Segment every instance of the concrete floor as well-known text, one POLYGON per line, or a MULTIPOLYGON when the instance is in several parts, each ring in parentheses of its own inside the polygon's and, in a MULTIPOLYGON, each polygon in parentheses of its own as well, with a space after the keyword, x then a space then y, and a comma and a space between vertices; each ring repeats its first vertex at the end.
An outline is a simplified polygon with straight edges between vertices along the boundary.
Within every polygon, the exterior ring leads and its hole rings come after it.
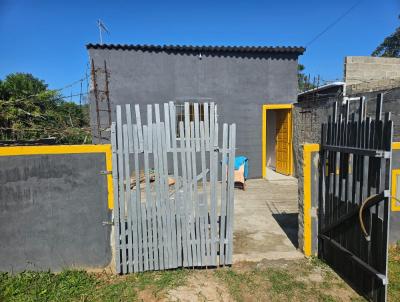
POLYGON ((303 254, 297 250, 297 233, 298 229, 297 220, 298 209, 297 200, 297 180, 291 177, 287 177, 282 179, 269 181, 262 179, 247 180, 246 185, 246 192, 235 188, 235 204, 233 262, 246 261, 260 261, 263 259, 275 260, 276 259, 294 259, 303 258, 303 254))

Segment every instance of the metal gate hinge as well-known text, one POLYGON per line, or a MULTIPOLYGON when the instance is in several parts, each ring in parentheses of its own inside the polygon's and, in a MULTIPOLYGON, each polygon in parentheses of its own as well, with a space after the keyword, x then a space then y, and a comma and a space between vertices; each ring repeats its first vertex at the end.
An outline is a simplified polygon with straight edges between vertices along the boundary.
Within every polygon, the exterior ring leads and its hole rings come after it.
POLYGON ((112 173, 112 171, 101 170, 100 173, 102 175, 111 175, 112 173))

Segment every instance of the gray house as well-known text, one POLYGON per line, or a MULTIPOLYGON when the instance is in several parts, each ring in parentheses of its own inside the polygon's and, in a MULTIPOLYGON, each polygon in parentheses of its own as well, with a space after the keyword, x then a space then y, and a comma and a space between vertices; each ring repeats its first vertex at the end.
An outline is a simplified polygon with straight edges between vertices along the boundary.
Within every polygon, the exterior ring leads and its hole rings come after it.
POLYGON ((92 84, 90 91, 90 100, 92 131, 95 143, 109 143, 109 125, 115 118, 115 105, 129 103, 134 104, 163 103, 171 100, 180 105, 186 102, 214 102, 218 105, 219 123, 237 123, 237 154, 248 156, 250 166, 250 178, 265 176, 267 167, 284 174, 292 174, 291 113, 292 104, 297 100, 297 75, 298 57, 306 50, 301 47, 249 47, 229 46, 225 47, 207 46, 164 46, 87 44, 90 58, 92 84))

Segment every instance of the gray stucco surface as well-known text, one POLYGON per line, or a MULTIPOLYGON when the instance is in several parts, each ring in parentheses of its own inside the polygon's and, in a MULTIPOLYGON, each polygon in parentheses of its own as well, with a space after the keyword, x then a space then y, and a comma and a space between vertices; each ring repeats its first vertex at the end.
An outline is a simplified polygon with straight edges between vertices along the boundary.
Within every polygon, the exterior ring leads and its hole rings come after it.
POLYGON ((103 226, 101 222, 110 220, 107 202, 107 190, 106 177, 98 172, 105 169, 105 154, 63 154, 61 155, 40 155, 0 157, 0 271, 45 270, 59 271, 65 268, 98 268, 107 266, 111 260, 110 237, 110 226, 103 226))
MULTIPOLYGON (((128 103, 135 104, 163 103, 169 101, 181 102, 186 101, 213 101, 217 103, 220 123, 237 123, 237 154, 249 157, 250 174, 252 178, 261 176, 261 158, 262 154, 261 135, 262 104, 275 103, 292 103, 296 101, 297 91, 297 63, 298 53, 275 53, 209 52, 201 53, 201 59, 198 52, 123 50, 119 49, 97 49, 89 48, 90 58, 94 61, 99 98, 99 106, 102 110, 107 108, 105 93, 104 61, 106 61, 109 81, 109 90, 112 113, 112 120, 115 120, 115 105, 128 103)), ((92 130, 97 143, 97 119, 93 87, 90 95, 92 130)), ((100 111, 100 127, 105 128, 109 127, 107 112, 100 111)), ((108 135, 104 133, 103 143, 108 142, 108 135)), ((145 122, 144 107, 142 106, 142 121, 145 122)))

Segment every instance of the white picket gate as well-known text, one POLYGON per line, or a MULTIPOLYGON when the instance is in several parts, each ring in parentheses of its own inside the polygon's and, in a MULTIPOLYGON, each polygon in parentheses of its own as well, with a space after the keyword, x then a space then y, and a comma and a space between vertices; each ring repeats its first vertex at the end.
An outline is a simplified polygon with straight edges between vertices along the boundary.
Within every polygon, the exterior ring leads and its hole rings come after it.
POLYGON ((121 106, 116 107, 117 123, 112 123, 111 134, 113 154, 114 208, 113 215, 115 235, 116 261, 116 269, 118 273, 127 273, 183 267, 209 267, 232 264, 233 236, 234 178, 236 124, 222 126, 222 147, 218 147, 219 135, 217 116, 217 107, 214 103, 190 104, 185 102, 183 114, 177 113, 177 108, 174 103, 164 103, 162 122, 159 104, 147 105, 147 125, 142 124, 139 105, 135 105, 132 113, 130 105, 121 106), (155 119, 153 123, 153 108, 155 119))

